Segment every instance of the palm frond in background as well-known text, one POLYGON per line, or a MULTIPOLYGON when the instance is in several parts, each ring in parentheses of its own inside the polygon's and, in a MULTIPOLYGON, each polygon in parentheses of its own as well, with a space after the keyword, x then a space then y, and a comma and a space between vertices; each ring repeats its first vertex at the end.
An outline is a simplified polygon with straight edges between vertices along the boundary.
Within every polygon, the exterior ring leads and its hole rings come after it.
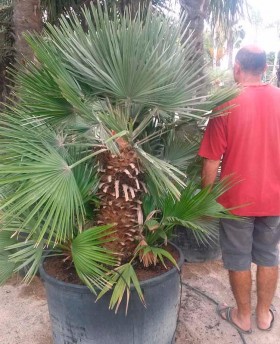
POLYGON ((233 24, 237 22, 237 20, 245 14, 247 7, 247 0, 210 0, 208 10, 208 15, 210 23, 213 27, 219 23, 223 28, 226 32, 233 24))

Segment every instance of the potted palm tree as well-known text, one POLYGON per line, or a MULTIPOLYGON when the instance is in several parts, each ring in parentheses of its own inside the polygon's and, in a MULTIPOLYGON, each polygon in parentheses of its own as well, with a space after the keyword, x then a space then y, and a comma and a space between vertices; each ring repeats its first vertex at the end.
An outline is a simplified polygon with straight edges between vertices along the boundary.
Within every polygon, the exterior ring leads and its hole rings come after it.
POLYGON ((196 98, 196 92, 206 80, 205 76, 197 79, 199 69, 192 57, 196 50, 190 40, 181 45, 182 21, 176 24, 170 19, 148 10, 143 19, 140 14, 132 19, 128 12, 121 17, 116 11, 110 13, 92 5, 90 9, 83 10, 88 31, 83 31, 79 18, 74 15, 62 17, 59 27, 49 25, 44 35, 30 35, 27 39, 36 56, 36 62, 25 65, 16 73, 15 102, 5 108, 0 121, 0 180, 1 188, 0 279, 2 283, 13 273, 26 268, 25 282, 29 282, 39 269, 46 286, 55 344, 71 343, 171 343, 175 331, 179 299, 179 275, 177 270, 182 261, 179 251, 168 243, 173 227, 178 224, 191 228, 202 236, 212 234, 203 217, 232 217, 229 213, 215 201, 228 185, 220 184, 211 190, 197 190, 197 186, 183 172, 193 152, 191 143, 177 137, 176 131, 179 125, 208 114, 217 105, 233 95, 234 90, 221 91, 213 95, 196 98), (107 308, 119 310, 116 315, 107 308))

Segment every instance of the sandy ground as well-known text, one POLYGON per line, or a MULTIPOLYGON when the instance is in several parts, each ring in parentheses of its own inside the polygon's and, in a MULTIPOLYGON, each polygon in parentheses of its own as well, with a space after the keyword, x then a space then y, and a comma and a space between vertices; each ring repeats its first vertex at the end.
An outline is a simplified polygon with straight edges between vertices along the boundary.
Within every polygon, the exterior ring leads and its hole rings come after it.
MULTIPOLYGON (((184 286, 183 285, 182 302, 177 331, 177 337, 176 344, 242 344, 242 340, 236 330, 226 322, 220 319, 216 312, 216 305, 204 296, 184 286)), ((194 288, 198 289, 219 303, 225 303, 229 305, 234 305, 234 300, 228 282, 228 278, 227 271, 223 269, 221 260, 204 263, 186 263, 183 268, 183 282, 194 288)), ((280 283, 279 285, 273 303, 278 312, 275 316, 275 323, 272 331, 268 332, 257 330, 254 311, 252 315, 253 322, 252 326, 253 332, 251 335, 244 335, 245 343, 250 344, 280 344, 280 321, 279 317, 280 309, 280 283)), ((253 285, 252 300, 253 308, 256 304, 255 266, 252 266, 253 276, 253 285)))
MULTIPOLYGON (((191 288, 196 288, 209 296, 218 302, 224 302, 233 306, 233 300, 228 283, 227 272, 223 269, 220 260, 204 263, 186 263, 183 268, 182 281, 188 285, 182 287, 182 299, 177 331, 176 344, 242 344, 242 340, 236 330, 216 315, 214 303, 191 288)), ((14 277, 4 286, 0 287, 0 344, 52 344, 50 326, 44 288, 38 277, 28 286, 20 284, 20 277, 14 277)), ((275 326, 271 332, 263 332, 257 329, 253 320, 253 334, 244 337, 247 344, 280 344, 280 320, 276 313, 275 326)), ((275 307, 280 311, 280 286, 279 284, 274 302, 275 307)), ((253 284, 253 305, 255 305, 255 284, 253 284)))

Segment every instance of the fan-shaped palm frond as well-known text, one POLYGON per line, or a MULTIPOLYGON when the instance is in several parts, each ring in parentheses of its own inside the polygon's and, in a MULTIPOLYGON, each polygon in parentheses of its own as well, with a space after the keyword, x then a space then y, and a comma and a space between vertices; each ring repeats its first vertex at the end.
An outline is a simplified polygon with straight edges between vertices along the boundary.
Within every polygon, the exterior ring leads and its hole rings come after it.
POLYGON ((222 26, 224 30, 226 30, 236 23, 237 19, 243 16, 246 9, 248 7, 247 0, 210 0, 208 10, 208 14, 210 18, 210 22, 213 27, 218 23, 222 26))
POLYGON ((234 218, 236 217, 227 211, 217 202, 217 198, 233 185, 227 180, 225 180, 214 187, 212 191, 208 188, 200 190, 195 183, 190 182, 182 192, 180 200, 175 201, 170 197, 163 198, 161 207, 163 212, 162 221, 165 225, 171 224, 174 225, 180 225, 192 229, 195 236, 199 241, 204 241, 211 240, 217 236, 217 227, 215 221, 212 219, 227 218, 234 218))
MULTIPOLYGON (((9 194, 1 204, 0 208, 4 212, 1 219, 8 221, 25 214, 28 209, 29 213, 25 218, 21 228, 28 226, 36 217, 37 221, 33 225, 30 235, 40 229, 40 235, 37 240, 41 242, 47 232, 50 240, 54 234, 55 241, 61 242, 71 236, 75 226, 83 224, 85 213, 84 204, 93 181, 92 174, 93 170, 88 168, 86 161, 89 158, 85 155, 87 151, 74 150, 70 147, 67 154, 62 147, 63 143, 53 141, 54 146, 50 143, 56 133, 45 128, 43 133, 42 128, 35 125, 26 127, 8 115, 1 122, 1 131, 3 147, 0 148, 0 158, 2 166, 0 173, 3 177, 0 183, 2 185, 14 185, 14 192, 9 194), (83 163, 83 173, 78 165, 83 163)), ((88 155, 91 157, 100 153, 102 149, 88 155)))
POLYGON ((77 235, 72 242, 71 247, 72 258, 78 275, 83 282, 95 293, 96 288, 101 290, 107 285, 111 283, 108 276, 108 272, 112 269, 117 266, 117 257, 115 253, 111 252, 102 246, 107 242, 113 239, 108 239, 108 235, 113 233, 112 230, 108 232, 108 229, 112 228, 112 224, 107 226, 103 226, 91 228, 77 235))

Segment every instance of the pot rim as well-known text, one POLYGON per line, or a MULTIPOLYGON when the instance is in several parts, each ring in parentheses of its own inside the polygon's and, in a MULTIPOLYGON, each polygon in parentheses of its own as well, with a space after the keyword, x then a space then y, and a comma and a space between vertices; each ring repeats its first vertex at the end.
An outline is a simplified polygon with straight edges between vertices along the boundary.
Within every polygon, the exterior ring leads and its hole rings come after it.
MULTIPOLYGON (((154 277, 145 280, 140 282, 140 287, 142 288, 148 285, 151 286, 159 284, 162 280, 166 279, 171 275, 177 272, 179 275, 181 272, 181 268, 184 262, 184 256, 181 249, 173 243, 169 242, 170 245, 177 249, 179 253, 179 258, 177 263, 179 270, 174 266, 166 272, 154 277)), ((67 282, 62 281, 51 276, 46 272, 43 266, 43 262, 47 257, 46 255, 42 260, 41 264, 39 268, 40 274, 41 279, 45 282, 46 281, 53 285, 58 285, 63 288, 70 288, 74 291, 83 291, 83 293, 87 292, 93 294, 95 294, 85 285, 79 285, 67 282)), ((132 291, 136 288, 131 284, 131 289, 132 291)))

